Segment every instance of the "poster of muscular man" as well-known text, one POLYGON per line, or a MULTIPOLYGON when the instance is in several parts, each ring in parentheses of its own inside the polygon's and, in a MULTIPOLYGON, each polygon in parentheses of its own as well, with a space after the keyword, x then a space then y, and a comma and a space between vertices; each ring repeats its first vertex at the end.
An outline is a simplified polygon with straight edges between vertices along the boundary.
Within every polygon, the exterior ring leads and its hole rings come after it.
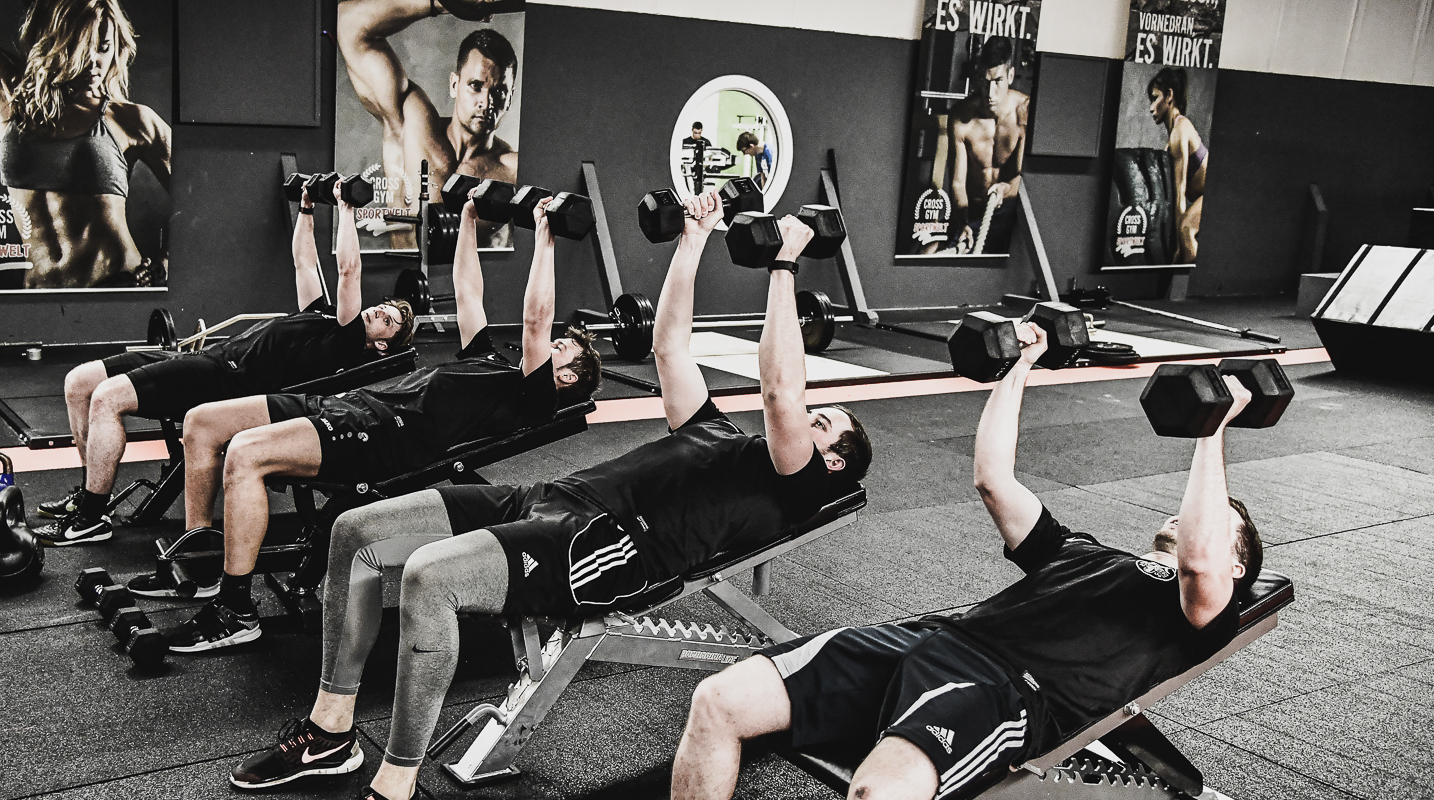
POLYGON ((173 4, 167 0, 0 0, 0 183, 0 291, 129 290, 164 287, 168 284, 167 229, 170 213, 171 116, 173 72, 173 4))
POLYGON ((1225 0, 1132 0, 1107 222, 1103 271, 1195 266, 1210 156, 1210 137, 1225 0))
MULTIPOLYGON (((454 173, 517 182, 524 19, 522 0, 342 0, 338 6, 337 35, 340 55, 336 81, 335 169, 344 174, 360 173, 375 184, 375 200, 369 208, 359 210, 360 241, 363 251, 417 250, 415 226, 384 222, 384 212, 417 214, 422 161, 429 163, 430 199, 436 198, 444 182, 454 173)), ((478 222, 479 250, 511 249, 511 225, 478 222)))
POLYGON ((1041 0, 926 0, 912 119, 910 123, 896 249, 897 263, 961 263, 963 257, 1008 254, 1018 212, 1018 196, 1034 82, 1035 49, 1041 0))

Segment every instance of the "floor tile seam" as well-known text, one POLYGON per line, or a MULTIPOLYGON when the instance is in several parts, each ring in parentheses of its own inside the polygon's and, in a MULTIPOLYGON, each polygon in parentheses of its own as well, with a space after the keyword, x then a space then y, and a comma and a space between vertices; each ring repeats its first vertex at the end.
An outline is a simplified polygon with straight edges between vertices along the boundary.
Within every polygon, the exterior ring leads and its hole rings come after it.
POLYGON ((793 564, 838 584, 846 586, 864 596, 866 600, 884 604, 903 611, 909 611, 909 609, 884 598, 871 594, 863 589, 859 589, 848 580, 822 570, 792 556, 790 560, 793 564))
POLYGON ((1434 518, 1434 514, 1420 514, 1370 524, 1296 539, 1292 539, 1276 543, 1267 544, 1266 549, 1297 543, 1306 542, 1342 534, 1368 530, 1388 525, 1424 519, 1434 518))
MULTIPOLYGON (((1434 657, 1422 658, 1385 669, 1368 672, 1353 678, 1339 680, 1285 697, 1265 703, 1249 707, 1196 724, 1178 723, 1199 730, 1202 726, 1213 724, 1259 711, 1310 695, 1334 689, 1366 685, 1372 679, 1384 676, 1395 676, 1397 670, 1433 661, 1434 657)), ((1408 645, 1423 650, 1416 645, 1408 645)))
POLYGON ((92 624, 98 621, 98 617, 94 619, 83 619, 70 622, 63 622, 40 624, 33 627, 19 628, 10 630, 0 631, 0 636, 4 636, 42 630, 48 630, 74 626, 79 625, 92 624))
POLYGON ((236 752, 205 759, 167 765, 137 772, 74 785, 50 788, 31 794, 12 796, 6 800, 25 800, 65 792, 72 792, 89 788, 185 768, 237 758, 257 753, 268 748, 262 748, 254 750, 236 752))
POLYGON ((1321 778, 1307 774, 1299 769, 1276 760, 1266 755, 1194 727, 1196 733, 1272 765, 1279 767, 1308 780, 1332 790, 1342 795, 1360 800, 1376 800, 1350 791, 1343 787, 1332 784, 1321 778))
MULTIPOLYGON (((1278 736, 1282 736, 1308 747, 1316 749, 1333 756, 1353 762, 1363 762, 1364 760, 1326 747, 1318 743, 1298 738, 1285 731, 1270 726, 1256 720, 1245 720, 1250 723, 1278 736)), ((1367 800, 1383 800, 1382 798, 1374 797, 1367 798, 1363 795, 1355 794, 1348 789, 1331 785, 1320 779, 1302 772, 1291 765, 1265 758, 1268 760, 1305 777, 1315 780, 1325 785, 1367 800)), ((1379 772, 1402 783, 1416 784, 1411 778, 1386 769, 1380 769, 1379 772)), ((1221 741, 1226 741, 1206 731, 1200 732, 1221 741)), ((1232 742, 1224 742, 1233 747, 1240 747, 1232 742)))

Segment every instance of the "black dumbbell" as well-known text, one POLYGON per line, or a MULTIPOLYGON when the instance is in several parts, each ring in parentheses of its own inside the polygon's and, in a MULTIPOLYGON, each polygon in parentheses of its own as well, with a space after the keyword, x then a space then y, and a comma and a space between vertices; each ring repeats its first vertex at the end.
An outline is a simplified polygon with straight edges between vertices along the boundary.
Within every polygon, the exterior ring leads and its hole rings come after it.
POLYGON ((549 226, 554 236, 575 240, 584 239, 596 224, 591 200, 585 196, 563 191, 555 196, 549 190, 532 186, 521 186, 512 199, 514 225, 530 230, 535 228, 533 210, 540 201, 548 197, 553 197, 546 210, 549 226))
MULTIPOLYGON (((774 261, 782 246, 782 240, 776 216, 758 211, 739 213, 731 222, 725 238, 731 260, 737 265, 752 268, 767 268, 774 261)), ((814 231, 813 237, 800 254, 804 257, 818 259, 835 257, 847 235, 841 211, 836 207, 812 204, 800 207, 796 217, 814 231)))
POLYGON ((134 598, 126 586, 109 585, 101 588, 98 593, 97 604, 100 615, 104 622, 108 625, 120 610, 134 605, 134 598))
POLYGON ((116 584, 104 568, 88 568, 81 571, 75 583, 75 588, 82 602, 89 605, 94 605, 98 603, 100 589, 116 584))
POLYGON ((133 605, 118 609, 108 622, 108 627, 118 642, 122 645, 128 642, 133 632, 153 627, 145 614, 146 613, 133 605))
POLYGON ((1203 438, 1215 433, 1234 401, 1223 376, 1235 376, 1252 394, 1252 399, 1245 409, 1229 423, 1232 427, 1253 428, 1270 427, 1278 421, 1294 396, 1294 390, 1282 368, 1275 359, 1224 359, 1217 365, 1161 364, 1149 379, 1140 397, 1141 404, 1156 434, 1162 436, 1184 438, 1203 438))
MULTIPOLYGON (((286 177, 283 186, 285 197, 291 202, 301 202, 304 188, 308 188, 310 200, 316 204, 338 205, 333 195, 334 184, 342 177, 336 172, 309 175, 294 173, 286 177)), ((374 193, 372 184, 360 175, 344 178, 340 193, 344 201, 356 208, 366 206, 373 201, 374 193)))
MULTIPOLYGON (((1015 329, 1016 320, 988 312, 981 311, 967 314, 949 336, 947 342, 953 368, 956 373, 980 382, 994 382, 1004 377, 1020 358, 1021 348, 1015 329)), ((1034 322, 1047 333, 1047 351, 1035 363, 1051 370, 1073 365, 1079 353, 1089 343, 1084 314, 1066 303, 1048 301, 1036 304, 1019 322, 1034 322)))
POLYGON ((164 664, 169 648, 161 633, 153 627, 133 630, 123 644, 126 653, 137 667, 146 670, 154 670, 164 664))
MULTIPOLYGON (((479 191, 473 198, 476 213, 480 219, 500 224, 509 222, 529 230, 534 229, 533 209, 542 198, 554 196, 549 190, 531 186, 516 187, 506 182, 454 173, 445 183, 440 193, 446 209, 459 214, 474 188, 479 191)), ((549 226, 555 236, 580 241, 590 233, 596 222, 591 201, 587 196, 564 192, 558 194, 547 208, 549 226)))
MULTIPOLYGON (((657 189, 646 194, 638 205, 638 223, 645 237, 654 244, 673 241, 681 234, 684 226, 685 210, 677 193, 671 189, 657 189)), ((718 191, 724 221, 730 226, 737 215, 746 212, 761 212, 764 207, 762 192, 750 178, 735 178, 730 180, 718 191)))

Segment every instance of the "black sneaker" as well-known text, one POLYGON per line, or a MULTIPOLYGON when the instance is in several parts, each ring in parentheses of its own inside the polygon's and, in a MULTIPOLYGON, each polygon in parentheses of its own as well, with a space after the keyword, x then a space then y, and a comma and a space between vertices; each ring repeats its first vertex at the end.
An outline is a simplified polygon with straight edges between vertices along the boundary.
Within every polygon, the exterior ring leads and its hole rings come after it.
POLYGON ((45 544, 56 547, 104 541, 112 538, 113 528, 110 517, 102 515, 97 518, 89 518, 77 511, 55 522, 41 526, 34 531, 34 535, 45 544))
POLYGON ((83 492, 83 486, 77 485, 72 488, 69 493, 59 499, 38 504, 36 512, 38 516, 54 519, 62 519, 78 510, 79 502, 83 492))
POLYGON ((284 783, 306 775, 337 775, 356 771, 365 760, 354 731, 344 734, 330 734, 305 718, 291 720, 278 734, 279 743, 267 751, 253 755, 232 770, 230 778, 232 785, 247 789, 264 788, 284 783))
POLYGON ((179 592, 172 582, 156 573, 152 573, 135 577, 128 582, 127 586, 131 594, 139 596, 162 598, 177 597, 205 599, 216 596, 219 591, 219 581, 207 586, 199 586, 193 595, 187 595, 179 592))
POLYGON ((222 605, 216 598, 200 608, 194 618, 176 627, 162 632, 171 652, 191 653, 205 651, 239 644, 257 639, 262 634, 257 613, 242 615, 222 605))

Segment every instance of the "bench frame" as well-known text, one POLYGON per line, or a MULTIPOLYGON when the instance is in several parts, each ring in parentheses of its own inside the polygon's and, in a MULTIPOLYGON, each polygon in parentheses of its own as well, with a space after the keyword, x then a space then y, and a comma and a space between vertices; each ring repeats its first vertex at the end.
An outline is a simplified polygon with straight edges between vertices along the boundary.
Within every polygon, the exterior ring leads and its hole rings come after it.
POLYGON ((769 592, 771 561, 834 531, 856 523, 858 510, 866 505, 864 488, 833 502, 792 533, 757 550, 738 554, 723 554, 633 599, 620 610, 563 623, 543 643, 536 617, 507 617, 519 676, 500 705, 479 704, 427 749, 434 759, 480 720, 488 720, 460 759, 443 765, 448 775, 464 787, 476 787, 515 777, 521 772, 513 763, 531 736, 584 664, 593 661, 690 669, 716 672, 775 643, 786 642, 799 636, 728 581, 748 569, 754 570, 754 594, 761 597, 769 592), (737 621, 737 628, 651 618, 650 614, 682 598, 701 592, 737 621))

